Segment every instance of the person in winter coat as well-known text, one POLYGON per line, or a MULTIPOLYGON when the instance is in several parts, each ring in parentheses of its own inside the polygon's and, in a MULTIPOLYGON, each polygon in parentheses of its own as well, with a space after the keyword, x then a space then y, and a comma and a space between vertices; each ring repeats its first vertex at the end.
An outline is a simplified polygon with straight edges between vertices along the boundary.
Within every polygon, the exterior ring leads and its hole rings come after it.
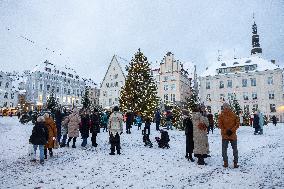
POLYGON ((187 110, 185 113, 184 111, 183 127, 185 128, 186 142, 186 153, 185 158, 186 158, 192 162, 194 162, 194 160, 192 156, 193 151, 194 147, 193 134, 193 124, 191 118, 189 117, 189 113, 187 110))
POLYGON ((159 110, 158 108, 155 114, 155 119, 156 127, 156 131, 157 131, 161 130, 159 128, 161 119, 161 115, 159 110))
POLYGON ((68 137, 67 147, 69 147, 69 144, 72 139, 73 139, 73 143, 72 148, 76 148, 76 145, 75 145, 77 137, 79 137, 79 125, 81 121, 81 118, 80 118, 78 110, 75 108, 72 113, 68 117, 68 135, 69 139, 68 137))
POLYGON ((141 114, 140 116, 139 112, 135 119, 136 121, 137 127, 138 125, 138 130, 141 129, 142 121, 141 114))
POLYGON ((264 118, 263 114, 259 111, 258 110, 259 122, 259 134, 262 135, 263 133, 264 119, 264 118))
POLYGON ((207 129, 207 133, 208 135, 210 130, 211 130, 213 135, 214 125, 214 120, 213 115, 210 111, 207 115, 207 118, 209 122, 208 131, 207 129))
POLYGON ((30 143, 33 144, 34 152, 34 156, 32 160, 30 160, 36 162, 36 154, 37 146, 39 147, 40 155, 40 164, 44 164, 44 146, 48 141, 49 136, 48 135, 48 130, 44 123, 45 120, 43 116, 39 116, 37 119, 37 122, 36 122, 34 127, 33 128, 32 133, 29 140, 30 143))
POLYGON ((173 127, 172 120, 173 120, 173 116, 172 112, 168 110, 166 114, 166 122, 167 130, 171 129, 172 130, 173 130, 172 125, 173 127))
POLYGON ((255 128, 254 136, 255 135, 257 135, 260 129, 259 124, 259 119, 258 112, 255 112, 254 116, 253 127, 254 128, 255 128))
POLYGON ((101 119, 101 121, 103 128, 103 132, 106 131, 107 133, 107 129, 108 117, 108 113, 107 112, 103 112, 101 119))
MULTIPOLYGON (((97 147, 97 145, 98 145, 96 141, 97 133, 100 133, 100 118, 98 110, 95 108, 92 113, 90 117, 91 124, 90 131, 92 134, 91 140, 92 142, 92 146, 97 147)), ((107 124, 108 123, 104 124, 107 125, 107 124)))
POLYGON ((275 126, 277 125, 277 119, 275 115, 272 116, 272 121, 275 126))
POLYGON ((240 112, 239 116, 240 122, 240 126, 243 126, 244 125, 243 121, 244 117, 242 112, 240 112))
POLYGON ((145 135, 147 130, 149 132, 146 134, 150 135, 150 131, 151 121, 149 117, 146 117, 145 120, 145 124, 143 132, 145 135))
POLYGON ((55 113, 55 121, 57 129, 57 142, 60 143, 61 137, 61 124, 63 119, 63 115, 60 110, 61 109, 57 109, 55 113))
POLYGON ((61 134, 63 137, 63 138, 60 144, 60 147, 65 147, 66 145, 67 136, 68 132, 68 121, 69 123, 68 115, 70 114, 66 113, 64 118, 63 119, 61 126, 62 126, 61 129, 61 134))
POLYGON ((55 123, 48 113, 46 113, 44 114, 45 122, 45 126, 47 127, 48 131, 49 135, 48 133, 49 139, 48 137, 48 142, 45 146, 44 152, 45 158, 46 160, 47 158, 47 149, 48 149, 50 157, 53 157, 53 153, 52 149, 54 148, 56 142, 57 132, 56 124, 55 123))
POLYGON ((87 139, 89 136, 90 124, 90 120, 89 116, 88 111, 87 112, 86 110, 82 112, 81 117, 80 130, 82 139, 83 139, 81 146, 84 147, 87 145, 87 139))
POLYGON ((133 122, 133 115, 131 111, 128 111, 126 114, 126 132, 127 134, 131 134, 131 131, 130 130, 132 126, 133 122))
POLYGON ((113 112, 110 116, 108 124, 109 133, 110 137, 111 151, 110 155, 115 155, 115 147, 117 151, 117 154, 120 154, 120 136, 123 132, 123 115, 119 112, 119 108, 120 107, 116 106, 113 108, 113 112))
POLYGON ((228 103, 224 103, 223 106, 223 110, 219 116, 218 119, 218 123, 220 130, 221 128, 222 142, 222 154, 224 163, 223 167, 228 167, 228 159, 227 150, 229 142, 230 142, 233 150, 234 162, 234 168, 238 168, 239 167, 238 162, 238 157, 237 140, 237 136, 236 132, 240 125, 238 116, 230 109, 230 105, 228 103))
POLYGON ((209 125, 207 117, 206 117, 202 115, 200 107, 198 105, 198 107, 194 109, 192 114, 193 132, 194 150, 193 149, 194 156, 198 158, 198 165, 206 165, 204 158, 210 157, 209 156, 209 146, 207 132, 208 125, 209 125))

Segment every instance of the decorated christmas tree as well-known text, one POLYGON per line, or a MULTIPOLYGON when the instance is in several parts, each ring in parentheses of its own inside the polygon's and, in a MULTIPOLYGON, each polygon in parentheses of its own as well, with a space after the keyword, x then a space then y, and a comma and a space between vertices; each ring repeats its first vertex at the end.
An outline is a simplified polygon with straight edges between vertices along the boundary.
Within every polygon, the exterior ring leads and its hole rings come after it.
POLYGON ((54 114, 56 109, 58 105, 54 94, 54 90, 52 90, 46 104, 47 109, 51 111, 52 114, 54 114))
POLYGON ((195 90, 192 90, 192 93, 188 99, 187 97, 187 101, 186 104, 187 108, 190 112, 194 112, 192 111, 200 104, 198 96, 195 90))
POLYGON ((182 112, 181 108, 177 105, 175 105, 175 107, 174 105, 172 109, 173 119, 173 126, 177 128, 178 129, 183 129, 183 123, 182 116, 182 112))
POLYGON ((243 119, 243 123, 245 126, 249 126, 250 124, 250 112, 247 110, 244 111, 243 119))
POLYGON ((133 112, 140 112, 144 118, 146 116, 152 118, 155 110, 157 108, 158 102, 157 91, 157 87, 151 74, 150 64, 149 63, 146 56, 142 53, 139 49, 132 59, 128 68, 128 74, 125 82, 125 86, 122 88, 120 98, 119 100, 122 111, 130 110, 133 112))
POLYGON ((83 97, 82 96, 82 101, 83 109, 89 110, 91 107, 91 102, 89 98, 89 90, 88 89, 90 88, 86 87, 85 89, 85 93, 83 97))
POLYGON ((229 103, 233 112, 237 114, 235 115, 238 115, 239 117, 239 115, 242 110, 238 101, 236 98, 236 95, 233 95, 229 101, 229 103))

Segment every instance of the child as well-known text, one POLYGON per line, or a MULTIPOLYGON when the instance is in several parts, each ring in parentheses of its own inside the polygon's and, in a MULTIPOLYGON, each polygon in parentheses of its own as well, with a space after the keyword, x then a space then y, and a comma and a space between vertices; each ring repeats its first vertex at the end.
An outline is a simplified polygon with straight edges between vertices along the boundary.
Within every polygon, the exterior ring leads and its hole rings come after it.
POLYGON ((142 121, 141 115, 139 114, 138 114, 135 119, 135 121, 138 127, 138 130, 141 129, 142 121))
POLYGON ((160 130, 162 131, 160 131, 161 133, 161 138, 157 137, 155 137, 156 140, 158 144, 159 148, 170 148, 169 144, 167 143, 170 141, 169 136, 167 131, 160 130))
POLYGON ((149 135, 147 134, 143 131, 142 130, 143 138, 143 142, 146 144, 143 146, 147 147, 145 146, 149 146, 150 149, 151 147, 152 149, 153 145, 149 138, 149 135))

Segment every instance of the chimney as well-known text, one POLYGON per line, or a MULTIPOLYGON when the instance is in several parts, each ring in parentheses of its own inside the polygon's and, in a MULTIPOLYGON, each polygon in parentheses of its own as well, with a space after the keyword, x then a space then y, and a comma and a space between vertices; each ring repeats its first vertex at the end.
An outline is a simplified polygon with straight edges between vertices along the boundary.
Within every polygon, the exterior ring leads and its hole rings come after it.
POLYGON ((271 63, 275 64, 275 60, 271 60, 271 63))

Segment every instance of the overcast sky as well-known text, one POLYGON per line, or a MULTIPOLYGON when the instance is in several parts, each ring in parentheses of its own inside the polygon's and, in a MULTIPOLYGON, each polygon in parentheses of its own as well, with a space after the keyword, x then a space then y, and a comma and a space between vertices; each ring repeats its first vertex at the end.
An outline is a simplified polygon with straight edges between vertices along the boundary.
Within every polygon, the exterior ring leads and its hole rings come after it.
POLYGON ((236 57, 250 57, 251 43, 251 26, 253 22, 252 16, 254 11, 260 37, 260 43, 263 50, 263 56, 268 59, 276 59, 277 63, 283 66, 284 60, 284 0, 266 0, 237 0, 205 0, 201 1, 197 0, 114 0, 101 1, 91 0, 0 0, 0 69, 6 71, 31 69, 47 59, 58 65, 68 65, 76 69, 79 74, 92 78, 99 83, 102 79, 113 55, 116 54, 129 60, 139 47, 151 62, 160 61, 169 50, 175 54, 175 58, 185 62, 191 61, 198 65, 198 73, 202 72, 206 66, 216 61, 219 49, 225 59, 233 57, 235 52, 236 57), (27 41, 23 37, 30 39, 34 42, 27 41))

